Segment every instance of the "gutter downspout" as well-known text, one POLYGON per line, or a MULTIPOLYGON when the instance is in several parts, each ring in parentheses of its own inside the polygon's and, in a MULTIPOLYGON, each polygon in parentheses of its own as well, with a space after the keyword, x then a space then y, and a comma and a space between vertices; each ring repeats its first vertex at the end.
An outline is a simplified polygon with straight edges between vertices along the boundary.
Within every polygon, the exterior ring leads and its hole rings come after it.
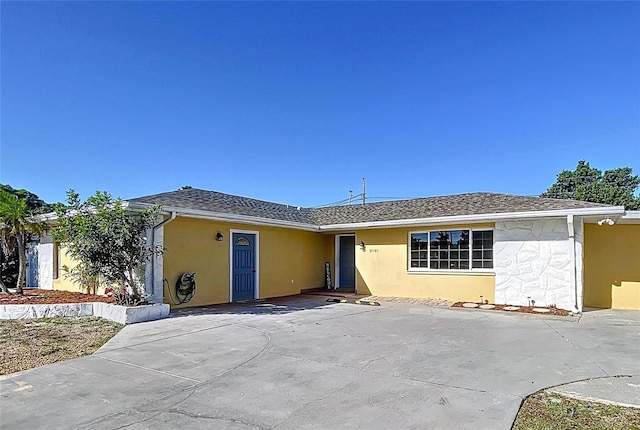
MULTIPOLYGON (((156 230, 160 228, 174 220, 177 216, 177 212, 172 211, 169 218, 166 219, 152 227, 151 232, 151 242, 152 246, 155 246, 155 234, 156 230)), ((154 255, 151 261, 151 280, 150 284, 151 288, 151 295, 155 297, 155 276, 156 256, 154 255)))
POLYGON ((567 217, 568 236, 570 249, 570 258, 572 266, 571 277, 571 283, 573 284, 574 296, 574 306, 573 313, 580 313, 582 307, 580 303, 578 303, 578 287, 577 276, 576 257, 575 236, 574 215, 570 213, 567 217))

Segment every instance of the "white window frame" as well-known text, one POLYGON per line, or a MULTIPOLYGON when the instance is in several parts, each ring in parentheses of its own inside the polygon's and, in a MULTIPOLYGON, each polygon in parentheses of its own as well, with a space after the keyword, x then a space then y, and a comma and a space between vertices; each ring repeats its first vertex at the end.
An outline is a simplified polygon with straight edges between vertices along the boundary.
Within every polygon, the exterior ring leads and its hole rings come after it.
POLYGON ((424 230, 416 230, 408 232, 407 241, 407 271, 415 273, 439 273, 443 274, 462 273, 469 273, 473 272, 480 273, 495 273, 495 229, 486 227, 485 228, 479 227, 474 228, 466 227, 456 227, 454 228, 447 228, 441 229, 435 228, 424 230), (471 234, 469 241, 469 269, 432 269, 429 267, 431 262, 431 255, 430 240, 428 240, 429 245, 427 251, 427 267, 411 267, 411 238, 412 234, 422 234, 426 233, 428 238, 430 238, 430 233, 440 231, 457 231, 459 230, 468 230, 471 234), (473 242, 473 231, 493 231, 492 251, 494 252, 493 257, 493 268, 473 268, 473 256, 472 252, 473 242))

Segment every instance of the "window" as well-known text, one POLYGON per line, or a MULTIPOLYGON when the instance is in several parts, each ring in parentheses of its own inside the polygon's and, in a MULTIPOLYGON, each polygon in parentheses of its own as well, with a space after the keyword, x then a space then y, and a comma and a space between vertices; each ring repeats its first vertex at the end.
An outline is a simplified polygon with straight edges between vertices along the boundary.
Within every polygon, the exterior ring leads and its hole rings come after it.
POLYGON ((473 231, 472 250, 472 268, 493 268, 493 231, 489 230, 485 231, 473 231))
POLYGON ((236 240, 235 245, 240 246, 250 246, 250 244, 249 240, 245 237, 241 236, 236 240))
POLYGON ((464 229, 462 230, 445 230, 410 233, 410 269, 455 270, 486 269, 493 269, 493 230, 474 230, 464 229))

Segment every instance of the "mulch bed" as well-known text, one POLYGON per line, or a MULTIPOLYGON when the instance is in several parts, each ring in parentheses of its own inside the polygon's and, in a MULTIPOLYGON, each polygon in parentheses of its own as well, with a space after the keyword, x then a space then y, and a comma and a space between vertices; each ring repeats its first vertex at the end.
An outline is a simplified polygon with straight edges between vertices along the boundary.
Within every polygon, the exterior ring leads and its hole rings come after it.
MULTIPOLYGON (((495 308, 491 309, 481 309, 483 310, 496 311, 500 311, 512 313, 528 313, 542 315, 546 315, 569 316, 570 312, 566 310, 553 307, 541 307, 537 306, 534 308, 542 308, 549 309, 549 313, 541 313, 533 311, 534 307, 528 306, 517 306, 520 308, 517 310, 504 310, 503 307, 514 306, 512 305, 506 305, 494 304, 495 308)), ((472 302, 456 302, 450 307, 458 307, 462 308, 464 303, 474 303, 472 302)), ((477 308, 468 308, 474 310, 480 309, 479 307, 477 308)), ((482 303, 477 303, 478 305, 482 305, 482 303)))
POLYGON ((4 293, 0 293, 0 305, 10 305, 14 304, 18 305, 29 304, 51 304, 72 303, 99 302, 114 303, 114 298, 101 295, 86 294, 79 292, 74 292, 54 290, 46 290, 31 288, 26 288, 23 295, 11 295, 4 293))

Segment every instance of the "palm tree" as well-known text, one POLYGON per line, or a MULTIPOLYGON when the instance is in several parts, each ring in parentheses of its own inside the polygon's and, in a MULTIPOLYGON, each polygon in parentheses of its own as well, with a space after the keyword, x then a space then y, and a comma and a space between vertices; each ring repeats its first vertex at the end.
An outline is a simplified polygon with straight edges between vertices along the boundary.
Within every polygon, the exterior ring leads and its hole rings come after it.
MULTIPOLYGON (((4 249, 9 252, 16 248, 18 252, 19 262, 18 278, 16 285, 16 294, 23 294, 23 286, 25 282, 27 265, 26 246, 31 234, 42 234, 46 229, 46 225, 34 219, 25 199, 22 199, 0 188, 0 238, 4 249)), ((0 279, 0 290, 7 293, 9 292, 6 285, 0 279)))

